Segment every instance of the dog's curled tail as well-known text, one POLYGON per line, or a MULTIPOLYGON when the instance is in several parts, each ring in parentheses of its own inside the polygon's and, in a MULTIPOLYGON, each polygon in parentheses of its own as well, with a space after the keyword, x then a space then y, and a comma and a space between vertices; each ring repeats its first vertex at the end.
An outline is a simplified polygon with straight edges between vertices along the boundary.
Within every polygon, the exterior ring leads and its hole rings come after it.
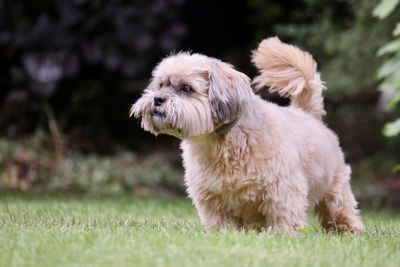
POLYGON ((253 81, 257 90, 267 85, 271 93, 275 92, 284 97, 290 97, 292 105, 299 107, 320 120, 325 114, 322 92, 326 88, 320 78, 317 68, 317 64, 309 53, 301 50, 294 46, 282 42, 276 37, 272 37, 264 40, 260 43, 257 49, 253 51, 252 57, 252 61, 261 73, 253 81))

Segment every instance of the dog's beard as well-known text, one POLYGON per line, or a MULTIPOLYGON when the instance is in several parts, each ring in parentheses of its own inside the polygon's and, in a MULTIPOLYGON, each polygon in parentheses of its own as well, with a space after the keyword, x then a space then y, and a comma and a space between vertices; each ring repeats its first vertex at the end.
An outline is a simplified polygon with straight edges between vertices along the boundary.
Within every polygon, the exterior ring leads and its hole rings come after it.
POLYGON ((156 135, 161 134, 166 134, 174 136, 180 139, 184 139, 188 137, 200 136, 212 132, 213 128, 213 121, 212 121, 210 108, 207 99, 196 98, 184 99, 179 96, 171 96, 163 105, 156 107, 153 102, 154 94, 150 92, 147 92, 131 107, 131 115, 141 119, 141 124, 142 128, 156 135))

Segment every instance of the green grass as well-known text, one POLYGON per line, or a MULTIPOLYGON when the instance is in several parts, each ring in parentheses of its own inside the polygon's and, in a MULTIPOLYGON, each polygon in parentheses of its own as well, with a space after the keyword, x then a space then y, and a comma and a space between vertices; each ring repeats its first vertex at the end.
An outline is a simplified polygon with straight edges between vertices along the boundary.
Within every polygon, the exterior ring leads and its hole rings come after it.
POLYGON ((400 266, 400 216, 392 213, 364 213, 364 220, 367 226, 366 233, 353 237, 342 234, 327 234, 322 232, 316 224, 312 225, 309 232, 296 237, 282 236, 274 236, 267 233, 221 232, 205 233, 199 223, 195 211, 190 202, 183 200, 149 199, 141 199, 130 197, 104 197, 26 196, 19 194, 0 193, 0 266, 184 266, 309 266, 375 266, 400 266))

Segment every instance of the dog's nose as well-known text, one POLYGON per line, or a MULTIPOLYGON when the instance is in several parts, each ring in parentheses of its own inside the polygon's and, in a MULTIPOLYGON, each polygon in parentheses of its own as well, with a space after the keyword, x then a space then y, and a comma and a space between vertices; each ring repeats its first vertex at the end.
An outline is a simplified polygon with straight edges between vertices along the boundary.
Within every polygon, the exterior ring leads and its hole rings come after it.
POLYGON ((155 106, 159 106, 163 104, 165 102, 166 98, 161 96, 157 96, 155 97, 154 98, 154 104, 155 106))

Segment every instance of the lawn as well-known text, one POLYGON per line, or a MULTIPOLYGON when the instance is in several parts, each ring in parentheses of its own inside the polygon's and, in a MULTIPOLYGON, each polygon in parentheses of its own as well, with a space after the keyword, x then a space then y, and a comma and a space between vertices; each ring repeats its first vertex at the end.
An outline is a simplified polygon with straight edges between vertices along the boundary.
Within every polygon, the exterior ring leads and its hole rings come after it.
POLYGON ((205 233, 200 225, 193 207, 187 200, 175 199, 145 199, 123 196, 118 197, 70 196, 27 196, 19 194, 0 193, 0 266, 172 266, 275 266, 364 266, 400 266, 400 214, 371 212, 362 214, 368 229, 366 233, 354 237, 345 235, 323 233, 314 222, 308 232, 295 237, 275 236, 265 233, 223 232, 205 233))

